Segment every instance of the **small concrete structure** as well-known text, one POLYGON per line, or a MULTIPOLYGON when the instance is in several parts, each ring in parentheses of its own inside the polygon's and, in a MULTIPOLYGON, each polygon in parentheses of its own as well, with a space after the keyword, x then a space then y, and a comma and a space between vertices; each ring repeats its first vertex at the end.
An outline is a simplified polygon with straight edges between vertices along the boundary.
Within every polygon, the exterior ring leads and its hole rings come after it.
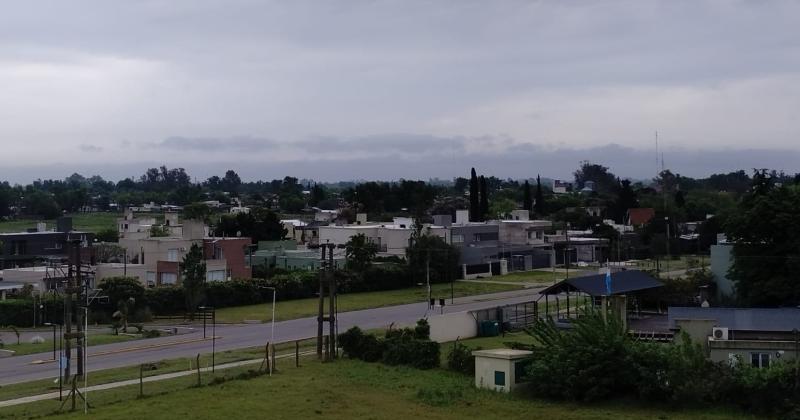
POLYGON ((475 358, 475 383, 476 387, 490 389, 503 392, 509 392, 523 384, 521 380, 524 375, 525 368, 531 360, 532 351, 509 349, 492 349, 490 350, 483 350, 473 351, 472 354, 475 358))

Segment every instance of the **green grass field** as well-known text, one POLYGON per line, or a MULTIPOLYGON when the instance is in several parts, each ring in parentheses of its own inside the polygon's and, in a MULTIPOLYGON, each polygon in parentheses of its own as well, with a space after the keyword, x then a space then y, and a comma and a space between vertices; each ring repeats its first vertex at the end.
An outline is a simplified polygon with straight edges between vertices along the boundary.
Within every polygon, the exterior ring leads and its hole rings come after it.
MULTIPOLYGON (((94 419, 144 418, 153 419, 172 419, 188 417, 195 419, 235 418, 240 419, 291 419, 314 418, 339 419, 465 419, 532 419, 705 419, 754 418, 740 412, 714 408, 704 409, 679 409, 624 402, 610 402, 600 405, 588 405, 537 400, 523 394, 509 395, 475 389, 471 377, 438 369, 426 371, 346 360, 329 363, 321 363, 311 359, 304 359, 300 368, 295 368, 293 360, 278 360, 278 374, 238 380, 232 378, 248 369, 238 368, 216 373, 217 383, 208 385, 212 379, 211 374, 203 375, 203 386, 195 387, 196 377, 191 376, 145 385, 145 398, 137 398, 138 386, 90 393, 89 399, 94 405, 89 414, 94 419)), ((51 414, 59 408, 59 401, 46 401, 0 410, 0 418, 24 418, 51 414)), ((81 411, 75 413, 66 413, 58 418, 87 418, 81 411)))
MULTIPOLYGON (((535 271, 515 272, 500 276, 494 276, 486 280, 498 281, 541 284, 543 285, 554 284, 554 278, 557 282, 567 278, 567 274, 563 272, 558 272, 554 273, 550 271, 540 271, 535 271)), ((587 274, 586 271, 570 270, 569 277, 571 278, 587 274)))
MULTIPOLYGON (((411 288, 387 291, 343 294, 339 295, 338 302, 340 312, 419 302, 425 302, 427 298, 427 289, 423 287, 411 288)), ((271 304, 252 305, 223 308, 218 309, 216 315, 219 322, 237 323, 246 320, 269 320, 271 315, 271 304)), ((309 316, 317 315, 319 299, 310 298, 276 302, 276 320, 294 319, 309 316)), ((459 297, 514 290, 518 290, 522 286, 482 283, 455 282, 454 287, 454 297, 459 297)), ((449 284, 432 284, 432 296, 436 298, 449 298, 451 290, 449 284)))
MULTIPOLYGON (((76 230, 96 233, 103 230, 109 229, 116 230, 116 220, 124 215, 122 213, 110 212, 99 212, 95 213, 78 213, 68 214, 73 220, 73 228, 76 230)), ((0 221, 0 233, 6 233, 23 232, 30 228, 35 228, 38 222, 46 222, 48 230, 56 227, 56 221, 53 219, 38 219, 22 218, 17 220, 7 221, 0 221)), ((152 217, 159 221, 163 222, 163 214, 137 214, 137 216, 152 217)))
MULTIPOLYGON (((16 336, 11 332, 3 332, 2 337, 4 345, 1 349, 15 351, 15 356, 37 353, 50 352, 53 350, 52 335, 44 329, 41 335, 46 341, 44 343, 34 344, 21 341, 19 345, 16 344, 16 336)), ((89 342, 91 346, 121 342, 135 340, 139 338, 125 335, 103 334, 89 334, 89 342)))
MULTIPOLYGON (((97 213, 83 213, 69 214, 73 220, 73 228, 76 230, 86 231, 95 233, 105 229, 116 229, 116 219, 122 216, 122 214, 110 212, 109 213, 99 212, 97 213)), ((27 219, 20 219, 11 221, 0 221, 0 233, 23 232, 30 228, 35 228, 37 222, 46 222, 48 229, 55 228, 55 220, 27 219)))

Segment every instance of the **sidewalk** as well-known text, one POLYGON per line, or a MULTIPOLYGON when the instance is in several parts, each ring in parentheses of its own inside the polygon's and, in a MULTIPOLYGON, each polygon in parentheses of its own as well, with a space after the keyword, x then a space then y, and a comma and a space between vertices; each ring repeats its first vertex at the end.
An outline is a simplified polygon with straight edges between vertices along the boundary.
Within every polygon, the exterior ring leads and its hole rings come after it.
MULTIPOLYGON (((57 399, 59 396, 59 392, 50 392, 48 393, 35 395, 8 400, 0 401, 0 408, 47 400, 57 399)), ((87 388, 80 388, 80 390, 85 396, 87 392, 99 391, 140 384, 138 379, 127 380, 96 385, 90 386, 87 388)), ((142 378, 143 383, 155 382, 193 375, 197 375, 197 369, 181 371, 146 377, 142 378)), ((228 363, 215 366, 215 370, 220 370, 260 363, 264 360, 261 358, 228 363)), ((286 354, 282 355, 276 355, 274 359, 283 359, 296 356, 293 354, 286 354)), ((201 373, 211 372, 211 367, 200 368, 201 373)), ((306 356, 316 352, 304 352, 299 355, 306 356)))

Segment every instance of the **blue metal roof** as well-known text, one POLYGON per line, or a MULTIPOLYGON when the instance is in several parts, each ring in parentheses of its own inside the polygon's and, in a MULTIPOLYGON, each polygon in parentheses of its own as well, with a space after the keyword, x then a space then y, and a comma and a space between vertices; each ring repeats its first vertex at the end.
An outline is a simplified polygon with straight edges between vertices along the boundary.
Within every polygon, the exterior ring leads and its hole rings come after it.
MULTIPOLYGON (((611 274, 611 295, 623 294, 655 288, 662 287, 663 283, 655 279, 645 272, 637 270, 625 270, 611 274)), ((592 296, 602 296, 607 294, 605 282, 606 274, 599 274, 566 279, 541 291, 540 295, 553 294, 557 294, 569 291, 586 293, 592 296)))
POLYGON ((713 308, 691 307, 668 307, 668 314, 669 328, 675 329, 675 319, 712 319, 717 321, 717 326, 742 331, 761 331, 784 332, 800 328, 800 308, 713 308))

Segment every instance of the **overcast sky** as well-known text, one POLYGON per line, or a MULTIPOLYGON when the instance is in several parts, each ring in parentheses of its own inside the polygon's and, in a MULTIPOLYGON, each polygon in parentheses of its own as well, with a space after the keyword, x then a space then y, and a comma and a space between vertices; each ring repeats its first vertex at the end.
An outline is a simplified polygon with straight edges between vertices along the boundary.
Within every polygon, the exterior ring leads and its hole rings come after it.
POLYGON ((74 171, 114 178, 140 175, 148 165, 184 166, 199 177, 222 172, 230 166, 250 179, 294 176, 332 180, 448 177, 467 174, 471 165, 483 173, 515 177, 536 176, 567 177, 582 159, 605 163, 621 176, 648 177, 655 173, 654 133, 657 129, 667 167, 688 175, 705 175, 714 171, 765 166, 800 172, 800 31, 800 1, 632 1, 628 2, 532 1, 188 1, 16 1, 4 2, 0 23, 0 178, 22 183, 38 177, 63 177, 74 171))

